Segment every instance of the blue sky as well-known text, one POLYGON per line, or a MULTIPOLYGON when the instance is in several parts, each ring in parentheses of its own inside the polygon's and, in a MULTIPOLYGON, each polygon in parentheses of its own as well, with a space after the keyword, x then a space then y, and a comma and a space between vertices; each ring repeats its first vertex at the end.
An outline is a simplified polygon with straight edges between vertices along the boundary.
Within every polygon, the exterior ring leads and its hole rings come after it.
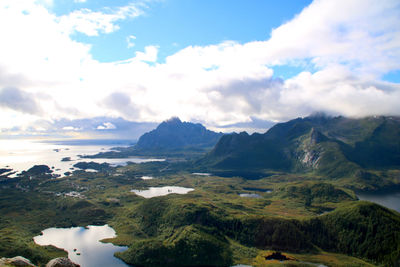
POLYGON ((356 117, 379 115, 400 115, 400 2, 396 0, 331 0, 299 1, 179 0, 18 0, 1 0, 0 5, 0 100, 0 132, 4 135, 43 135, 59 131, 61 135, 76 137, 89 136, 89 130, 80 126, 81 120, 93 120, 92 130, 104 132, 118 131, 120 120, 142 123, 157 123, 176 115, 185 121, 201 122, 211 129, 227 131, 263 131, 274 122, 283 121, 321 111, 329 114, 356 117))
MULTIPOLYGON (((168 56, 188 46, 202 46, 219 43, 228 40, 232 40, 242 43, 259 40, 269 39, 271 30, 290 20, 312 1, 301 0, 295 1, 288 0, 280 1, 270 1, 256 0, 251 2, 243 0, 184 0, 169 0, 167 1, 150 1, 144 4, 142 8, 145 14, 136 18, 128 19, 119 23, 120 29, 110 34, 92 37, 91 38, 79 32, 71 37, 76 40, 92 44, 91 52, 94 58, 103 62, 109 62, 131 58, 135 51, 143 51, 146 46, 155 45, 159 47, 159 55, 158 62, 162 62, 168 56), (129 48, 126 39, 130 36, 136 36, 131 41, 135 45, 129 48)), ((96 11, 105 11, 104 7, 117 9, 116 8, 126 5, 127 1, 87 1, 83 3, 75 3, 70 0, 55 2, 53 8, 54 12, 59 15, 65 15, 77 9, 86 8, 96 11)))

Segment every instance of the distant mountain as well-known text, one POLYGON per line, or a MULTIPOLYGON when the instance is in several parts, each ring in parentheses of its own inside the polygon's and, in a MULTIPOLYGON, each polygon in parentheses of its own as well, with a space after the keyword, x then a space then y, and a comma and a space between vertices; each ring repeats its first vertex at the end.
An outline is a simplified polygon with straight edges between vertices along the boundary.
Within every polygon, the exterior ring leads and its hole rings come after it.
POLYGON ((182 122, 178 117, 174 117, 161 123, 154 129, 142 135, 134 146, 124 147, 116 147, 113 151, 101 152, 95 155, 83 156, 85 158, 123 158, 133 156, 169 157, 178 158, 191 159, 200 157, 213 148, 223 134, 214 132, 207 129, 202 125, 198 123, 182 122))
POLYGON ((359 176, 363 179, 374 174, 365 172, 366 169, 400 168, 400 117, 370 117, 359 119, 341 117, 331 117, 320 114, 308 117, 299 118, 283 123, 277 124, 263 134, 256 133, 249 136, 246 132, 223 135, 212 151, 199 161, 198 164, 217 170, 271 170, 291 172, 311 172, 333 178, 349 176, 359 176))
POLYGON ((212 148, 218 141, 222 134, 223 133, 218 133, 208 130, 202 125, 198 123, 196 124, 188 122, 182 122, 179 118, 175 117, 161 123, 156 129, 142 135, 135 146, 135 150, 146 151, 155 151, 178 150, 193 150, 208 148, 212 148))

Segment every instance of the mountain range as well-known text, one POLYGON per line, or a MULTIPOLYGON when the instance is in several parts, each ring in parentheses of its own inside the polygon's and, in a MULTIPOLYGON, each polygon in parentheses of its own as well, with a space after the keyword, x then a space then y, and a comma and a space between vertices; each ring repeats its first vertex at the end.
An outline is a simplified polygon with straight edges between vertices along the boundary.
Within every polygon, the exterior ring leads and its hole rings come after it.
POLYGON ((114 151, 97 154, 92 157, 123 157, 139 155, 148 156, 177 157, 191 160, 185 168, 192 171, 209 172, 223 176, 241 176, 245 178, 252 179, 263 177, 272 173, 282 173, 305 174, 331 179, 345 179, 342 184, 353 185, 355 189, 372 190, 400 183, 400 175, 397 171, 400 167, 400 118, 392 116, 379 116, 360 118, 348 118, 341 116, 334 117, 319 113, 307 117, 294 119, 287 122, 276 124, 263 134, 257 133, 249 134, 245 132, 226 134, 218 133, 208 130, 202 125, 189 122, 183 122, 178 118, 172 118, 159 124, 155 129, 142 135, 136 145, 114 151))
POLYGON ((309 117, 299 118, 283 123, 278 123, 263 134, 255 133, 250 135, 245 132, 228 134, 224 135, 210 152, 201 159, 197 163, 211 170, 260 170, 278 171, 298 173, 311 172, 331 178, 350 177, 359 177, 365 179, 373 177, 375 173, 368 170, 380 170, 400 167, 400 118, 383 116, 360 118, 331 117, 321 114, 317 114, 309 117))

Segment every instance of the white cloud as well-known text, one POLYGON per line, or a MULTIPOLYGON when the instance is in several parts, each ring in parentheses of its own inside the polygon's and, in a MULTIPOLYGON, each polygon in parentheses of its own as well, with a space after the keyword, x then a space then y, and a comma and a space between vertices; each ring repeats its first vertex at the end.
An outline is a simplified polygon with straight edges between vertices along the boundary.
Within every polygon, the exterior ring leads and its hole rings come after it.
POLYGON ((0 107, 22 112, 30 114, 38 114, 42 112, 40 106, 38 105, 34 95, 25 92, 17 88, 12 87, 8 87, 0 90, 0 107))
POLYGON ((107 122, 103 123, 104 124, 98 126, 96 129, 101 130, 107 130, 116 129, 116 126, 110 122, 107 122))
POLYGON ((79 131, 82 129, 80 128, 79 128, 71 126, 66 126, 62 128, 63 130, 68 131, 79 131))
POLYGON ((286 62, 298 59, 311 59, 319 67, 324 67, 334 64, 343 64, 360 73, 375 76, 393 69, 400 69, 400 62, 396 59, 400 58, 400 30, 399 17, 400 1, 388 0, 380 1, 378 5, 375 0, 354 0, 350 1, 340 0, 336 1, 324 0, 316 0, 292 20, 272 31, 270 40, 266 41, 263 50, 269 54, 263 53, 267 60, 278 62, 286 62))
POLYGON ((142 61, 152 62, 156 62, 157 60, 158 50, 158 46, 146 46, 144 52, 139 52, 141 51, 136 52, 136 56, 134 59, 142 61))
MULTIPOLYGON (((380 81, 380 77, 387 72, 400 69, 400 4, 397 0, 389 1, 356 0, 350 1, 317 0, 291 20, 272 31, 270 39, 241 44, 229 41, 209 46, 189 46, 166 58, 165 63, 157 63, 159 47, 148 46, 142 51, 137 51, 134 57, 123 61, 104 63, 94 60, 90 53, 90 46, 71 40, 70 33, 77 31, 90 35, 96 35, 117 30, 117 21, 142 14, 138 6, 133 5, 113 10, 98 12, 83 9, 61 18, 51 13, 43 6, 27 0, 22 5, 19 1, 1 0, 0 5, 0 26, 0 35, 3 40, 0 44, 0 88, 19 88, 23 94, 19 99, 28 104, 23 95, 31 97, 37 108, 47 111, 42 117, 49 120, 67 117, 71 119, 92 117, 104 115, 138 121, 159 121, 176 115, 185 120, 206 121, 210 126, 229 125, 251 121, 253 117, 262 120, 284 120, 322 110, 332 113, 353 116, 388 114, 399 114, 400 85, 380 81), (273 67, 280 64, 312 64, 314 72, 303 72, 287 80, 274 78, 273 67)), ((1 105, 7 109, 0 121, 0 129, 28 124, 32 119, 26 111, 36 109, 28 106, 23 110, 14 105, 12 111, 7 93, 1 105), (19 118, 9 123, 11 116, 19 118)), ((105 129, 112 126, 101 123, 98 127, 105 129)))
POLYGON ((282 105, 291 107, 292 113, 301 111, 305 106, 309 109, 302 112, 320 110, 336 114, 343 114, 356 117, 369 115, 384 114, 400 114, 400 107, 397 102, 400 98, 400 85, 396 85, 382 82, 378 83, 361 80, 339 67, 324 69, 313 74, 304 72, 293 78, 285 82, 285 86, 282 90, 279 99, 282 105), (390 88, 390 90, 384 90, 381 88, 390 88))
POLYGON ((117 92, 115 92, 105 98, 102 103, 103 103, 104 107, 109 108, 111 113, 112 112, 116 113, 115 115, 119 116, 130 117, 134 117, 138 116, 139 111, 135 105, 132 101, 130 95, 125 93, 117 92))
POLYGON ((41 4, 47 7, 52 7, 54 3, 53 0, 36 0, 35 2, 39 4, 41 4))
POLYGON ((66 32, 70 33, 79 32, 85 34, 89 36, 97 36, 101 33, 110 33, 120 29, 116 22, 130 18, 138 17, 144 13, 142 9, 143 5, 141 4, 131 3, 126 6, 120 7, 116 9, 108 9, 101 11, 93 11, 89 9, 85 8, 71 12, 70 14, 59 17, 59 22, 66 32))
POLYGON ((84 3, 88 0, 74 0, 75 3, 84 3))

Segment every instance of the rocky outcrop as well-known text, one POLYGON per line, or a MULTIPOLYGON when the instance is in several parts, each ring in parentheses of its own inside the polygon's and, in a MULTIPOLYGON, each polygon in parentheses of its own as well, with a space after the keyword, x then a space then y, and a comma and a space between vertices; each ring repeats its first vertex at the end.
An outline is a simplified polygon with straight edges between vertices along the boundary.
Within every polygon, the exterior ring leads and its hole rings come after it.
MULTIPOLYGON (((11 266, 20 267, 36 267, 36 265, 32 264, 30 260, 25 258, 21 256, 15 256, 17 257, 9 258, 1 258, 0 261, 0 267, 7 267, 11 266)), ((59 257, 61 258, 56 258, 49 261, 46 265, 46 267, 80 267, 80 265, 72 262, 70 259, 63 257, 59 257)))
POLYGON ((304 165, 305 166, 313 169, 317 169, 318 168, 318 164, 321 158, 320 152, 316 150, 304 150, 304 153, 302 157, 301 156, 301 161, 304 165))
POLYGON ((3 266, 15 266, 19 267, 26 266, 31 266, 36 267, 29 260, 21 256, 15 256, 17 257, 9 258, 1 258, 0 261, 0 267, 3 266))
POLYGON ((70 259, 63 257, 59 257, 61 258, 57 258, 53 259, 46 264, 46 267, 80 267, 80 265, 78 264, 73 263, 70 259))

